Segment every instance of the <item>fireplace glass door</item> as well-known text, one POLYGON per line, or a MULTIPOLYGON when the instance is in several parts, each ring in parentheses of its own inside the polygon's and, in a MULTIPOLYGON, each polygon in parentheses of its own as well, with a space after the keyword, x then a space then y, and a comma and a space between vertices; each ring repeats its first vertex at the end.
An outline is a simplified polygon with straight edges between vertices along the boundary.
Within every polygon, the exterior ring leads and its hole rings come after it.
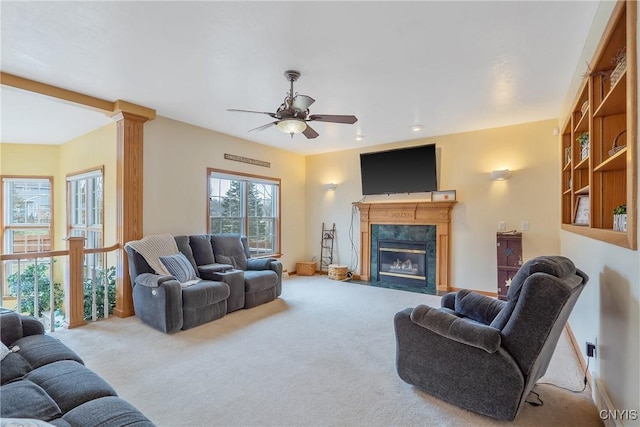
POLYGON ((378 240, 378 280, 388 282, 419 287, 423 287, 427 285, 427 242, 406 241, 394 240, 378 240))

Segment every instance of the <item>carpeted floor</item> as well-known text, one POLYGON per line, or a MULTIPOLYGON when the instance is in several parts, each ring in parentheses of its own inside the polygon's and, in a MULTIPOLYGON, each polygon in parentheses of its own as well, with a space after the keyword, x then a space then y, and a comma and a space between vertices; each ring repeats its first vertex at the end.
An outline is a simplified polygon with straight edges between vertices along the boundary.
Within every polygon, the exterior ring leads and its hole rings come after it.
MULTIPOLYGON (((324 276, 293 277, 284 281, 282 298, 249 310, 242 310, 191 330, 166 335, 148 327, 135 318, 112 318, 71 330, 59 329, 54 335, 77 352, 88 366, 109 382, 118 392, 160 426, 502 426, 602 426, 589 392, 574 393, 548 385, 535 387, 545 404, 539 408, 527 404, 513 423, 503 423, 458 408, 436 399, 401 381, 395 371, 395 343, 392 315, 403 308, 423 304, 438 306, 440 297, 329 280, 324 276)), ((567 337, 563 334, 544 381, 573 389, 581 389, 583 374, 567 337)))

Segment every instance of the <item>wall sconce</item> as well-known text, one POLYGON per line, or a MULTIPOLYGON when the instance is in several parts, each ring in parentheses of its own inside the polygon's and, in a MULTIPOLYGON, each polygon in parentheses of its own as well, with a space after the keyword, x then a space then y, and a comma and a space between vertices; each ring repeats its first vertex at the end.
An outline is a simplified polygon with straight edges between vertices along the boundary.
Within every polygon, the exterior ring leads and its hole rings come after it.
POLYGON ((495 181, 503 181, 509 179, 512 173, 513 172, 508 169, 504 169, 500 170, 493 170, 491 173, 491 179, 495 181))
POLYGON ((327 183, 325 184, 324 185, 324 189, 327 191, 332 191, 336 189, 337 188, 337 184, 333 183, 327 183))

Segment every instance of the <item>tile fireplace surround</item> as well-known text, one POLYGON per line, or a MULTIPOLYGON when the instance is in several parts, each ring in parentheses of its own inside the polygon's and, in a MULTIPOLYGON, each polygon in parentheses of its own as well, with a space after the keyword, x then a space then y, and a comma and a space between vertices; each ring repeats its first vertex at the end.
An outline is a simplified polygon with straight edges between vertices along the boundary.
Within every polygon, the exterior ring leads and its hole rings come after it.
POLYGON ((371 225, 377 224, 398 225, 436 225, 436 291, 441 292, 447 292, 449 288, 450 264, 449 259, 451 210, 456 202, 451 200, 446 202, 392 202, 364 203, 360 202, 354 203, 360 213, 360 248, 361 270, 360 279, 364 281, 371 281, 371 225))

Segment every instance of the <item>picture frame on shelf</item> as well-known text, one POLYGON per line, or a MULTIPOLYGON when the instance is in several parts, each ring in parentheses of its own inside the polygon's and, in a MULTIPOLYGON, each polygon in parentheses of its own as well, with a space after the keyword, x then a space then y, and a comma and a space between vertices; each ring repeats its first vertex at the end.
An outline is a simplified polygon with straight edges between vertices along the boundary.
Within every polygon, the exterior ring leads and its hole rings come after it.
POLYGON ((574 213, 573 222, 574 225, 579 225, 588 226, 590 219, 590 197, 587 195, 581 195, 577 196, 576 205, 574 213))
POLYGON ((455 201, 456 199, 456 190, 447 190, 445 191, 432 191, 431 194, 431 201, 455 201))

